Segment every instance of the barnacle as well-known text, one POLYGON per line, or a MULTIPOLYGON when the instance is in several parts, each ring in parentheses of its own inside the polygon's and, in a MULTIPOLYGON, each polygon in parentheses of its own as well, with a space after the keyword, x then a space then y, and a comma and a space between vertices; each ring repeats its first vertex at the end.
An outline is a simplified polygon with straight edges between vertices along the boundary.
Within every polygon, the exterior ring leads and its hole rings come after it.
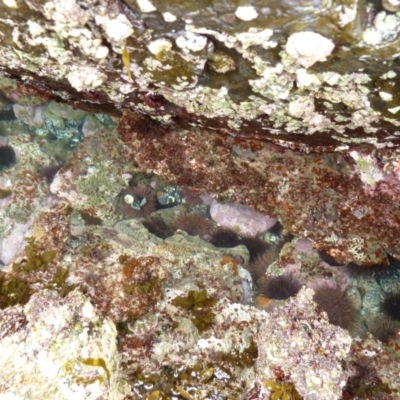
POLYGON ((149 107, 154 108, 158 108, 163 106, 165 101, 164 97, 160 94, 155 92, 148 92, 143 96, 143 100, 145 104, 149 107))
POLYGON ((265 386, 267 386, 271 391, 270 400, 300 400, 302 399, 300 395, 297 391, 293 384, 289 382, 276 382, 268 380, 264 380, 263 382, 265 386))

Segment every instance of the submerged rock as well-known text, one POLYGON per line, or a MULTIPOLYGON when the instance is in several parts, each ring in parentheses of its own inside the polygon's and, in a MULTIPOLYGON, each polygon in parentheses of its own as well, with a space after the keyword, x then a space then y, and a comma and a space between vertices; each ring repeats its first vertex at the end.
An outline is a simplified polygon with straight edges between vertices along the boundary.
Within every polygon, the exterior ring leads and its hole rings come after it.
POLYGON ((304 289, 284 307, 269 314, 261 325, 257 339, 259 346, 259 353, 257 363, 257 369, 262 379, 275 380, 276 376, 274 371, 280 370, 295 387, 305 400, 329 400, 340 399, 349 374, 343 367, 343 362, 349 355, 351 343, 351 339, 347 332, 340 328, 329 324, 326 314, 315 314, 316 305, 312 299, 314 292, 310 289, 304 289))

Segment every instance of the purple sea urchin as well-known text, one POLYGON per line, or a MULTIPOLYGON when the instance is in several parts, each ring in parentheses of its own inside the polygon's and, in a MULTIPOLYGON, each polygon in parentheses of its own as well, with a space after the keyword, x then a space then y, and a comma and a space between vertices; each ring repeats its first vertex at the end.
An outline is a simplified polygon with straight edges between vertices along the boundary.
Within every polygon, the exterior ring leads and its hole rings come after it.
POLYGON ((255 258, 248 266, 247 269, 250 273, 254 282, 257 282, 265 273, 270 265, 278 259, 278 254, 274 251, 268 251, 255 258))
POLYGON ((5 169, 10 168, 15 164, 16 164, 16 155, 14 150, 11 146, 7 145, 3 145, 5 146, 0 146, 0 171, 5 169))
POLYGON ((57 173, 62 167, 64 165, 60 164, 56 165, 49 165, 42 168, 39 172, 41 176, 42 177, 46 179, 49 184, 51 184, 54 179, 54 178, 57 173))
POLYGON ((386 315, 395 320, 400 321, 400 293, 390 293, 386 294, 380 306, 381 311, 386 315))
POLYGON ((261 285, 260 290, 262 294, 266 297, 270 299, 280 300, 284 300, 297 294, 301 288, 301 283, 289 275, 279 275, 281 276, 270 277, 261 285))
POLYGON ((377 276, 381 274, 386 271, 388 267, 386 265, 382 265, 378 264, 369 266, 364 266, 358 265, 354 263, 349 263, 351 264, 346 265, 345 269, 348 274, 352 277, 367 276, 377 276))
POLYGON ((248 249, 250 256, 250 261, 254 261, 257 257, 262 255, 268 248, 268 244, 261 239, 255 236, 245 236, 240 238, 240 244, 243 244, 248 249))
POLYGON ((240 239, 236 232, 228 228, 222 227, 216 227, 211 233, 211 237, 210 241, 214 246, 222 248, 237 247, 240 243, 240 239))
POLYGON ((391 337, 397 334, 400 330, 400 323, 392 319, 385 316, 378 316, 371 321, 368 325, 368 328, 372 335, 383 343, 386 343, 389 339, 391 337))
POLYGON ((156 199, 153 193, 148 189, 143 186, 138 186, 136 187, 131 187, 125 190, 121 194, 121 208, 126 217, 131 218, 141 218, 146 217, 152 213, 156 210, 156 199))
POLYGON ((211 230, 213 225, 211 221, 206 219, 200 215, 194 213, 190 214, 184 213, 180 213, 176 218, 173 224, 174 229, 179 229, 184 231, 192 236, 202 236, 206 234, 211 230))
POLYGON ((325 284, 315 289, 314 300, 320 309, 321 310, 327 313, 329 321, 332 324, 348 330, 354 328, 357 320, 357 310, 353 302, 347 293, 337 286, 335 287, 325 284))
POLYGON ((151 217, 147 219, 142 222, 143 225, 149 232, 162 239, 166 239, 168 237, 172 236, 174 233, 173 229, 161 218, 161 217, 157 216, 155 217, 151 217))

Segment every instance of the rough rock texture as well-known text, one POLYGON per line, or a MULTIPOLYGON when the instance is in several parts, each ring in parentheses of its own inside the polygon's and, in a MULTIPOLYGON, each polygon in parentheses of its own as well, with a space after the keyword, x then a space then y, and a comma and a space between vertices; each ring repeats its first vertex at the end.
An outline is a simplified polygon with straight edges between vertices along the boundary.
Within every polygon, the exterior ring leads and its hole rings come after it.
POLYGON ((233 203, 231 204, 221 204, 214 200, 210 207, 210 214, 213 220, 223 226, 237 231, 245 235, 255 236, 265 232, 276 224, 277 219, 260 213, 255 212, 252 208, 238 204, 233 203))
POLYGON ((117 141, 115 126, 111 128, 112 121, 104 115, 94 116, 66 105, 53 102, 32 106, 14 104, 14 111, 18 119, 7 120, 0 117, 0 144, 6 144, 15 150, 17 161, 12 168, 1 171, 0 182, 0 191, 4 191, 0 197, 0 260, 6 264, 12 261, 25 246, 24 239, 32 234, 32 221, 42 210, 63 200, 74 206, 78 210, 84 210, 94 217, 101 217, 106 220, 111 218, 110 213, 115 210, 112 200, 126 184, 123 174, 122 144, 117 141), (54 178, 45 171, 52 168, 65 178, 61 181, 53 182, 57 198, 51 194, 49 186, 54 178), (73 154, 74 150, 85 136, 87 141, 79 148, 77 156, 67 168, 66 164, 73 154), (68 180, 72 171, 76 171, 74 183, 68 180), (66 177, 59 171, 63 166, 67 169, 66 177), (40 123, 34 123, 38 114, 40 123), (81 163, 86 159, 86 164, 81 163))
MULTIPOLYGON (((207 395, 218 400, 267 399, 271 381, 278 387, 293 384, 305 398, 337 398, 346 377, 358 375, 352 362, 357 363, 366 346, 377 345, 376 340, 360 341, 349 350, 350 338, 346 332, 328 323, 325 316, 316 312, 311 298, 312 290, 305 289, 287 303, 269 302, 268 312, 251 305, 252 295, 250 277, 239 263, 248 266, 249 255, 244 246, 228 249, 220 249, 201 239, 181 232, 163 240, 151 235, 138 219, 102 223, 94 218, 82 218, 82 211, 60 201, 30 216, 32 239, 23 251, 0 272, 0 307, 4 308, 0 322, 0 339, 12 349, 25 349, 26 342, 32 346, 50 346, 50 358, 57 349, 75 348, 81 339, 94 346, 100 337, 111 338, 113 345, 107 351, 112 351, 118 337, 118 355, 113 359, 122 372, 114 378, 123 385, 118 390, 132 392, 126 399, 140 400, 149 396, 168 396, 178 392, 184 397, 201 398, 207 395), (89 301, 95 323, 84 330, 88 315, 89 301), (271 370, 270 354, 280 369, 271 370), (53 346, 47 337, 61 337, 53 346), (37 304, 45 300, 47 307, 39 310, 37 304), (104 324, 110 329, 103 335, 101 330, 104 324), (53 256, 49 259, 44 256, 49 250, 53 256), (33 328, 41 329, 38 336, 33 328), (337 358, 331 356, 337 350, 337 358)), ((114 370, 91 347, 88 355, 74 354, 71 363, 58 369, 62 379, 72 370, 73 377, 62 388, 66 391, 93 389, 90 394, 110 389, 106 366, 112 379, 114 370)), ((304 285, 329 277, 309 239, 298 239, 286 244, 274 268, 285 267, 293 263, 301 264, 300 274, 304 285)), ((46 384, 39 378, 40 387, 7 379, 5 389, 24 398, 25 391, 42 394, 46 384)), ((379 360, 379 368, 393 367, 392 355, 397 351, 395 344, 379 360)), ((398 376, 383 370, 380 376, 390 377, 393 393, 399 387, 398 376)), ((41 352, 26 368, 41 372, 41 352)), ((370 301, 369 290, 364 287, 363 307, 367 316, 370 301)), ((78 159, 69 163, 61 175, 72 170, 78 159)), ((339 284, 342 278, 339 270, 333 277, 339 284)), ((87 150, 83 144, 80 156, 87 150)), ((103 193, 104 202, 110 197, 103 193)), ((1 371, 9 371, 6 365, 1 371)))
POLYGON ((153 171, 171 183, 189 187, 194 190, 211 194, 219 201, 245 203, 266 214, 278 218, 287 230, 300 237, 312 239, 318 249, 332 249, 332 255, 341 263, 354 262, 361 265, 387 264, 385 251, 398 258, 400 254, 398 234, 400 228, 399 179, 399 154, 395 151, 383 150, 372 153, 361 151, 354 151, 349 155, 338 153, 314 154, 304 154, 282 149, 274 145, 255 141, 247 143, 239 139, 221 136, 197 128, 183 129, 173 125, 165 125, 137 115, 126 114, 120 122, 120 135, 134 164, 143 171, 153 171))
POLYGON ((59 99, 89 110, 96 108, 117 113, 121 107, 159 115, 178 115, 181 119, 195 124, 224 130, 230 134, 253 138, 268 138, 284 145, 304 143, 308 146, 344 146, 363 143, 390 147, 399 143, 398 115, 400 102, 396 88, 399 81, 396 59, 399 40, 400 16, 395 13, 397 3, 385 1, 383 10, 379 3, 357 0, 285 1, 255 2, 251 5, 239 5, 235 2, 183 1, 74 0, 67 3, 61 0, 43 1, 8 0, 0 4, 1 21, 0 54, 2 74, 12 79, 2 79, 0 86, 15 100, 23 93, 37 94, 46 99, 59 99), (308 35, 309 48, 305 50, 296 35, 308 35))
POLYGON ((347 358, 350 350, 351 339, 347 332, 340 328, 329 324, 325 313, 317 314, 315 310, 316 306, 312 299, 314 292, 310 289, 302 289, 287 305, 270 313, 261 325, 257 339, 259 346, 259 353, 257 363, 257 369, 262 379, 275 380, 274 369, 282 370, 287 379, 294 384, 297 390, 305 400, 332 400, 340 398, 348 377, 348 372, 344 370, 342 362, 347 358))
POLYGON ((73 398, 86 399, 97 399, 101 397, 114 400, 123 399, 130 393, 129 385, 122 381, 116 343, 116 330, 114 324, 108 319, 102 318, 89 301, 80 292, 73 292, 61 299, 58 294, 52 291, 44 291, 33 296, 25 306, 12 309, 1 310, 0 329, 0 349, 2 355, 0 359, 0 391, 5 398, 22 399, 39 399, 48 398, 64 400, 73 398))

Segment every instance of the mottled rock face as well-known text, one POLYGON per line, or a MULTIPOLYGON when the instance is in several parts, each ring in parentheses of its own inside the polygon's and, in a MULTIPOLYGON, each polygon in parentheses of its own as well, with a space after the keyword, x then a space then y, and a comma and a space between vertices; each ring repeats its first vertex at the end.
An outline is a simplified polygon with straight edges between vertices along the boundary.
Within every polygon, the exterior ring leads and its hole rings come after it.
POLYGON ((58 98, 85 109, 117 112, 121 108, 131 108, 155 115, 178 115, 180 120, 250 138, 267 138, 287 147, 300 142, 308 147, 342 147, 362 143, 384 146, 398 146, 400 101, 397 89, 399 72, 395 61, 399 39, 400 16, 396 15, 397 1, 371 2, 352 0, 257 1, 247 6, 234 1, 181 1, 141 0, 135 1, 77 0, 66 3, 60 0, 50 2, 32 1, 28 3, 9 1, 0 3, 2 37, 0 41, 1 69, 12 79, 31 76, 32 80, 23 79, 18 85, 2 80, 0 86, 9 93, 21 92, 39 95, 44 98, 58 98))
POLYGON ((128 114, 120 122, 120 136, 125 144, 131 159, 142 171, 151 170, 171 183, 188 187, 195 190, 208 192, 222 202, 237 202, 250 205, 259 211, 278 218, 289 231, 300 237, 308 237, 320 249, 335 249, 333 255, 341 265, 351 262, 369 266, 387 263, 385 250, 399 259, 400 253, 398 233, 400 227, 398 202, 394 200, 400 196, 398 183, 400 178, 398 155, 393 151, 379 151, 375 155, 354 150, 349 156, 338 153, 316 154, 304 154, 282 149, 274 145, 255 142, 247 143, 236 138, 222 137, 204 129, 181 130, 177 127, 171 129, 144 117, 128 114))

